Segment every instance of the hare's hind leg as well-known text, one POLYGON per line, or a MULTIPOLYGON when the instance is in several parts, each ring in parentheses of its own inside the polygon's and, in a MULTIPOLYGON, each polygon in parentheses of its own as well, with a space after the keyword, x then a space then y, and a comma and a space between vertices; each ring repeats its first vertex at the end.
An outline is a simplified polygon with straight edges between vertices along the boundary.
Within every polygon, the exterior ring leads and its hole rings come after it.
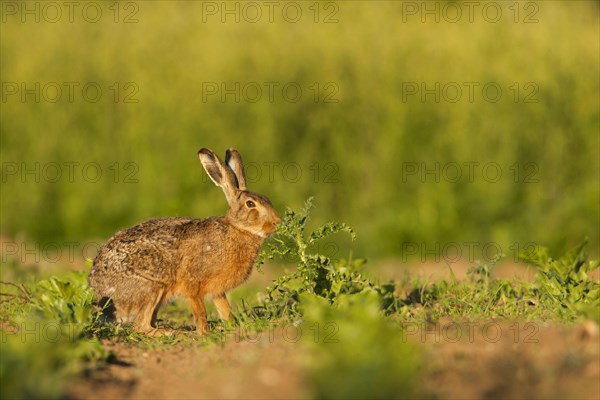
POLYGON ((113 299, 115 303, 117 322, 124 323, 133 323, 133 327, 135 331, 147 333, 153 330, 152 324, 154 321, 155 311, 162 301, 166 293, 166 289, 164 285, 157 282, 153 282, 138 276, 119 277, 115 279, 113 299))
POLYGON ((149 296, 144 299, 144 302, 138 310, 138 312, 134 322, 134 326, 135 330, 146 333, 154 333, 156 330, 153 325, 155 321, 157 310, 164 298, 166 291, 164 287, 156 287, 151 291, 149 296))
POLYGON ((213 302, 215 305, 217 309, 217 311, 219 315, 222 320, 230 320, 230 305, 226 297, 225 293, 220 293, 222 294, 217 295, 213 298, 213 302))

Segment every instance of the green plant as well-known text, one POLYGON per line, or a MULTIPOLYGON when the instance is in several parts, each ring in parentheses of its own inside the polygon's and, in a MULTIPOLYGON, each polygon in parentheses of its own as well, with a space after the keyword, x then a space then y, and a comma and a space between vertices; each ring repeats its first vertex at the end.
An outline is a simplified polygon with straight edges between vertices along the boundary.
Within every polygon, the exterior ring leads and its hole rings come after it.
POLYGON ((9 300, 2 303, 3 324, 0 332, 2 343, 2 355, 0 362, 1 398, 57 398, 63 394, 66 381, 82 371, 89 363, 101 364, 107 359, 108 355, 99 342, 92 334, 97 328, 94 310, 94 295, 85 282, 85 274, 80 272, 69 272, 60 277, 53 277, 30 284, 17 284, 4 282, 3 286, 13 293, 6 293, 9 300))
POLYGON ((296 271, 285 275, 275 281, 266 289, 264 297, 264 308, 269 316, 275 318, 284 317, 291 318, 299 316, 300 296, 306 293, 315 295, 334 304, 341 295, 370 291, 379 294, 382 308, 387 309, 394 304, 394 283, 379 285, 366 278, 360 271, 366 260, 349 258, 335 261, 320 252, 315 245, 319 241, 337 232, 347 232, 354 241, 355 234, 351 227, 343 223, 328 222, 307 234, 306 226, 313 203, 312 198, 309 198, 299 213, 288 208, 276 234, 259 257, 258 268, 265 260, 280 256, 292 261, 297 265, 296 271))
POLYGON ((467 274, 471 280, 474 284, 482 285, 487 288, 490 282, 492 273, 496 266, 498 261, 502 258, 502 255, 498 255, 487 264, 479 262, 474 266, 468 269, 467 274))
POLYGON ((328 332, 327 336, 305 335, 303 343, 308 350, 307 364, 315 397, 319 399, 385 399, 410 398, 414 396, 421 367, 420 355, 416 346, 407 340, 400 327, 394 327, 382 316, 379 296, 370 290, 359 293, 340 295, 334 305, 316 294, 306 293, 300 295, 304 317, 304 325, 313 329, 328 332))
POLYGON ((0 339, 2 343, 2 355, 0 359, 0 395, 3 399, 26 398, 59 398, 63 395, 67 382, 87 368, 106 359, 108 355, 97 340, 80 338, 71 326, 58 324, 52 321, 33 318, 19 324, 17 330, 7 329, 0 330, 0 339))
POLYGON ((75 324, 79 325, 83 328, 88 327, 94 323, 95 297, 91 288, 87 285, 85 272, 72 272, 61 277, 53 276, 46 280, 40 281, 32 288, 28 305, 32 311, 47 319, 53 320, 63 324, 75 324))
POLYGON ((463 280, 458 279, 450 268, 450 279, 431 281, 419 279, 411 279, 405 283, 407 294, 405 298, 400 300, 395 318, 402 322, 409 321, 436 322, 443 318, 452 318, 458 320, 478 320, 494 318, 507 319, 525 318, 529 320, 534 319, 547 319, 557 317, 554 308, 546 304, 542 304, 537 300, 533 285, 529 282, 517 278, 505 279, 493 277, 492 273, 499 261, 499 257, 488 263, 479 263, 467 270, 467 279, 463 280))
POLYGON ((548 248, 538 246, 533 250, 519 254, 521 259, 536 266, 539 272, 536 276, 536 289, 538 296, 554 305, 559 305, 561 310, 576 317, 592 318, 600 323, 600 283, 590 278, 589 274, 600 266, 600 262, 588 260, 585 251, 587 240, 557 259, 551 257, 548 248))

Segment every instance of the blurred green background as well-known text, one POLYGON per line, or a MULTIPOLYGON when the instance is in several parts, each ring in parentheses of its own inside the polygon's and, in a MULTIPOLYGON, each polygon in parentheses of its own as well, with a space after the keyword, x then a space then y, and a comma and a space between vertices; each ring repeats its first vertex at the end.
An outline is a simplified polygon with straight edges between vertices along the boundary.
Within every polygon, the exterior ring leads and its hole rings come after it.
POLYGON ((153 216, 207 216, 225 213, 225 198, 202 171, 195 152, 205 146, 223 155, 228 146, 239 149, 248 165, 250 189, 268 195, 281 214, 287 206, 300 207, 308 196, 316 197, 315 220, 344 220, 359 232, 354 254, 372 257, 401 257, 408 241, 430 250, 448 243, 496 242, 505 253, 532 242, 558 248, 590 236, 590 252, 599 254, 599 2, 508 2, 476 3, 472 11, 462 2, 427 2, 432 14, 425 13, 423 2, 282 2, 268 3, 156 1, 77 3, 71 17, 65 5, 57 12, 39 2, 39 15, 23 13, 24 2, 3 2, 1 52, 2 95, 1 112, 2 157, 1 234, 9 239, 21 235, 40 243, 105 239, 119 229, 153 216))

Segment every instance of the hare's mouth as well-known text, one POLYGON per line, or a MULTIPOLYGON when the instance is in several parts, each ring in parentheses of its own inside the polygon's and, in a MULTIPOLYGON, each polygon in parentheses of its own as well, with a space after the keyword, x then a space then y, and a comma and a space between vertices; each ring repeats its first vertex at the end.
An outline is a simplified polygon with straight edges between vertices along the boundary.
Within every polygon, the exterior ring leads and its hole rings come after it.
POLYGON ((266 238, 270 236, 276 231, 277 227, 274 223, 269 222, 265 222, 267 223, 264 223, 262 228, 263 236, 264 237, 266 238))
POLYGON ((257 226, 252 228, 246 227, 241 227, 237 229, 239 229, 247 232, 257 236, 264 239, 268 238, 271 234, 275 232, 275 229, 269 229, 267 224, 263 224, 262 226, 257 226))

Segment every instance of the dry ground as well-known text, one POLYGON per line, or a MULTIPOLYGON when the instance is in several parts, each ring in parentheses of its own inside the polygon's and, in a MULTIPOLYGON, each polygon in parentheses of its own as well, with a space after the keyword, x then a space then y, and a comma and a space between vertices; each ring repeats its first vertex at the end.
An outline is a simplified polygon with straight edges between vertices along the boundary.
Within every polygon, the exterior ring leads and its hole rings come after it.
MULTIPOLYGON (((459 341, 455 331, 445 329, 450 325, 443 322, 424 331, 410 332, 408 340, 421 342, 425 352, 424 372, 419 385, 423 398, 577 398, 600 399, 600 345, 597 325, 591 321, 568 328, 554 325, 536 325, 534 329, 519 323, 520 331, 516 333, 514 324, 489 322, 493 327, 486 336, 475 331, 471 337, 464 328, 459 341)), ((129 344, 105 342, 105 347, 116 355, 114 359, 105 369, 91 371, 72 386, 69 398, 123 398, 146 399, 152 398, 247 399, 291 399, 312 397, 310 387, 303 361, 302 345, 265 336, 254 342, 229 342, 224 345, 206 345, 199 341, 197 345, 174 345, 158 349, 142 349, 129 344)))

